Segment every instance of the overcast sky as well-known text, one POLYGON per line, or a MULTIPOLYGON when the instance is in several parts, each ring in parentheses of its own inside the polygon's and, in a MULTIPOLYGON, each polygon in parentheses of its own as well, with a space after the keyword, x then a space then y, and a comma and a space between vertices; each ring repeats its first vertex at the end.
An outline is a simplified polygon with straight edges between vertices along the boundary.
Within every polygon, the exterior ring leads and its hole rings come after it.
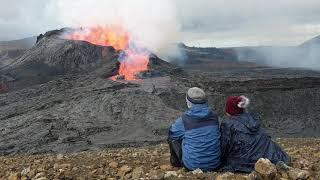
MULTIPOLYGON (((80 21, 94 21, 91 19, 104 19, 119 17, 119 22, 125 19, 126 23, 131 20, 135 23, 129 23, 131 28, 140 24, 148 25, 144 33, 150 29, 149 27, 154 25, 151 33, 153 37, 164 38, 164 35, 173 41, 183 41, 189 45, 200 46, 214 46, 219 47, 234 46, 257 45, 295 45, 315 36, 320 35, 320 0, 198 0, 159 0, 159 2, 143 0, 49 0, 0 0, 0 40, 9 40, 22 38, 39 34, 49 30, 66 26, 74 26, 78 24, 84 24, 80 21)), ((110 22, 109 19, 104 22, 110 22)), ((101 20, 95 22, 102 22, 101 20)))

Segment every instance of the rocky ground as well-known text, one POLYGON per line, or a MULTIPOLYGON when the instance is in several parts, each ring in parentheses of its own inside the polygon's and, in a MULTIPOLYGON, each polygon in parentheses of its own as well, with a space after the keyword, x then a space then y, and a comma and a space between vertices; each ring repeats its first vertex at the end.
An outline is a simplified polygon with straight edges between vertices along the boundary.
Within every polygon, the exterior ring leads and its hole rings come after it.
POLYGON ((65 154, 17 155, 0 157, 0 178, 13 180, 16 179, 36 179, 40 180, 51 179, 137 179, 211 179, 254 179, 258 176, 262 176, 271 178, 273 173, 275 179, 320 179, 320 139, 278 139, 276 140, 293 158, 292 168, 284 172, 281 168, 275 166, 264 160, 256 164, 256 168, 259 173, 243 174, 238 174, 215 172, 206 173, 196 172, 186 172, 185 170, 171 167, 169 163, 169 153, 168 146, 165 144, 136 148, 107 149, 100 151, 90 151, 77 153, 65 154))

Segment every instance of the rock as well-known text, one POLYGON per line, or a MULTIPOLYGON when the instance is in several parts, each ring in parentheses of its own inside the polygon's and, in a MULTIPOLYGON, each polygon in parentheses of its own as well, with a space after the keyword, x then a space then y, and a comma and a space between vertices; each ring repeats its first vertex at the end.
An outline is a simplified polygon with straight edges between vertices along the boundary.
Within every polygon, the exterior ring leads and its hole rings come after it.
POLYGON ((40 177, 42 178, 33 179, 36 180, 48 180, 48 178, 44 177, 40 177))
POLYGON ((132 172, 132 177, 133 179, 137 179, 141 178, 144 173, 144 171, 142 167, 139 167, 135 168, 132 172))
POLYGON ((43 172, 39 172, 41 173, 37 173, 34 178, 35 179, 37 179, 45 176, 45 173, 43 172))
POLYGON ((118 176, 123 177, 125 176, 132 171, 132 168, 126 165, 123 165, 118 172, 118 176))
POLYGON ((28 168, 24 168, 21 172, 21 175, 27 175, 30 171, 31 170, 30 165, 28 168))
POLYGON ((28 180, 28 178, 25 174, 24 176, 22 176, 20 180, 28 180))
POLYGON ((178 178, 184 178, 184 177, 181 173, 180 175, 179 173, 178 178))
POLYGON ((36 160, 33 162, 37 164, 41 163, 41 160, 36 160))
POLYGON ((30 177, 34 177, 36 174, 35 170, 29 170, 31 171, 27 173, 27 176, 30 177))
POLYGON ((119 164, 117 162, 113 161, 114 162, 109 163, 109 167, 113 168, 117 168, 119 164))
POLYGON ((62 164, 58 166, 60 167, 59 168, 64 170, 68 170, 71 169, 71 164, 62 164))
POLYGON ((92 171, 91 170, 91 174, 95 174, 99 171, 96 169, 92 171))
POLYGON ((21 174, 19 173, 15 173, 11 174, 8 178, 8 180, 19 180, 21 176, 21 174))
POLYGON ((61 170, 59 169, 64 170, 70 170, 71 168, 71 164, 60 164, 56 163, 53 165, 53 169, 56 170, 61 170))
POLYGON ((158 162, 155 161, 155 160, 151 160, 154 162, 151 162, 151 166, 154 167, 161 168, 157 165, 159 165, 158 162))
POLYGON ((159 179, 159 175, 158 171, 154 170, 151 170, 145 175, 151 179, 159 179))
POLYGON ((304 170, 308 170, 310 166, 310 162, 309 161, 305 159, 302 159, 298 161, 300 168, 304 170))
POLYGON ((164 178, 175 177, 177 177, 178 176, 176 172, 177 171, 169 171, 165 172, 164 178))
POLYGON ((254 171, 249 174, 247 179, 250 180, 258 180, 259 178, 259 176, 256 171, 254 171))
POLYGON ((61 160, 65 157, 61 154, 58 154, 56 158, 58 159, 56 160, 61 160))
POLYGON ((290 179, 295 180, 304 180, 309 179, 307 178, 311 175, 310 174, 309 172, 305 170, 295 169, 291 169, 288 173, 290 179))
POLYGON ((138 155, 137 153, 132 153, 132 157, 136 158, 138 155))
POLYGON ((264 179, 273 179, 275 176, 277 172, 276 166, 275 165, 271 163, 269 159, 261 158, 256 162, 255 167, 255 169, 258 174, 264 179))
POLYGON ((166 171, 171 170, 172 166, 171 168, 171 165, 165 164, 167 165, 161 165, 160 168, 161 170, 166 171))
POLYGON ((38 167, 40 168, 37 168, 37 172, 44 172, 46 170, 42 167, 38 167))
POLYGON ((147 85, 143 85, 142 87, 144 91, 148 93, 152 93, 155 92, 156 89, 154 84, 145 84, 147 85))
POLYGON ((54 171, 55 170, 59 169, 59 164, 57 163, 56 162, 53 166, 54 171))
POLYGON ((217 180, 227 180, 234 179, 234 173, 228 172, 217 176, 216 179, 217 180))
POLYGON ((289 178, 288 175, 288 171, 292 168, 288 166, 283 162, 281 161, 277 163, 276 166, 278 174, 281 178, 287 179, 289 178))
POLYGON ((192 173, 193 174, 202 174, 204 172, 202 170, 198 168, 198 169, 193 170, 192 173))

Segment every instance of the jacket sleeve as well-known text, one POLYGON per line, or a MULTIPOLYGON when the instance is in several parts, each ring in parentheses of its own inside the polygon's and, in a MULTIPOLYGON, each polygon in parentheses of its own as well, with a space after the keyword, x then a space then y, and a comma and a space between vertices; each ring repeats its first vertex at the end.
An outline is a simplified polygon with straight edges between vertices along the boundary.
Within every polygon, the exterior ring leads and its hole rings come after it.
POLYGON ((222 122, 220 127, 221 135, 221 160, 223 164, 225 162, 230 150, 232 145, 231 140, 231 129, 226 122, 222 122))
POLYGON ((182 118, 181 117, 177 119, 171 126, 169 132, 169 137, 176 140, 180 140, 184 139, 185 130, 184 125, 182 121, 182 118))

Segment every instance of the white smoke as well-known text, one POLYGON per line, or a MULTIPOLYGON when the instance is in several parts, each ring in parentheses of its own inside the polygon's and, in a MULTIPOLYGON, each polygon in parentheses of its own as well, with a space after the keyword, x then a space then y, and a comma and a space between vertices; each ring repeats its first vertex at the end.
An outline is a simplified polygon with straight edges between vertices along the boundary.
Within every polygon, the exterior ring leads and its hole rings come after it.
MULTIPOLYGON (((124 26, 134 35, 134 39, 158 55, 163 55, 163 52, 171 54, 163 57, 183 57, 178 48, 170 48, 168 44, 182 42, 192 46, 211 46, 222 47, 274 45, 281 46, 294 46, 320 34, 320 0, 314 0, 271 0, 262 2, 254 0, 213 0, 158 0, 154 1, 146 0, 33 0, 24 1, 17 0, 0 0, 0 40, 10 40, 34 36, 47 31, 64 27, 82 27, 100 24, 119 24, 124 26)), ((283 53, 278 51, 262 51, 272 57, 269 64, 283 66, 312 67, 318 64, 317 47, 308 54, 308 58, 302 62, 300 56, 296 60, 292 58, 283 58, 283 53)))
POLYGON ((177 41, 179 25, 176 17, 174 5, 171 0, 152 1, 146 0, 120 0, 116 1, 112 0, 56 0, 50 2, 47 6, 48 10, 56 20, 61 27, 87 27, 99 25, 106 25, 113 24, 122 26, 130 32, 136 42, 141 45, 156 53, 161 49, 171 43, 177 41))

